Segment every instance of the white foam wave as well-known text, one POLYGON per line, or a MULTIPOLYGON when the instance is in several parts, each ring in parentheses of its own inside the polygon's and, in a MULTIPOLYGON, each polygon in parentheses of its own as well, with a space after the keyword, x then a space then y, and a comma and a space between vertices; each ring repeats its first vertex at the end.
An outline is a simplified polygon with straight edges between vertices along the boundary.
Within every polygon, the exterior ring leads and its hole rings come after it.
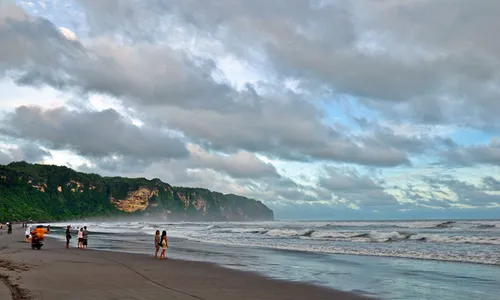
POLYGON ((244 242, 238 241, 236 244, 234 240, 216 239, 207 240, 192 238, 195 241, 221 245, 236 246, 253 247, 293 251, 330 254, 353 255, 357 255, 383 257, 391 257, 412 259, 444 261, 482 264, 495 265, 500 265, 500 256, 496 255, 491 255, 487 253, 472 253, 466 254, 462 253, 446 252, 441 253, 425 250, 418 251, 405 249, 395 249, 363 248, 360 247, 352 248, 341 247, 333 245, 293 244, 269 243, 263 240, 248 242, 244 242))
POLYGON ((314 233, 314 230, 310 229, 297 230, 289 229, 272 229, 265 232, 266 235, 276 237, 294 237, 309 236, 314 233))
POLYGON ((403 241, 407 240, 414 241, 419 241, 431 243, 442 243, 465 244, 479 244, 500 245, 500 237, 476 236, 445 235, 421 233, 397 232, 399 231, 386 232, 372 231, 367 233, 320 231, 313 232, 310 238, 317 239, 340 240, 354 242, 371 242, 378 243, 403 241))
MULTIPOLYGON (((227 222, 223 223, 191 222, 75 222, 71 224, 74 228, 86 225, 92 233, 113 234, 128 234, 154 235, 155 230, 167 230, 169 237, 181 238, 200 242, 244 246, 262 247, 286 250, 326 253, 398 257, 495 264, 500 264, 500 256, 495 247, 500 244, 500 221, 419 221, 417 222, 270 222, 248 223, 227 222)), ((52 224, 65 229, 67 223, 52 224)))

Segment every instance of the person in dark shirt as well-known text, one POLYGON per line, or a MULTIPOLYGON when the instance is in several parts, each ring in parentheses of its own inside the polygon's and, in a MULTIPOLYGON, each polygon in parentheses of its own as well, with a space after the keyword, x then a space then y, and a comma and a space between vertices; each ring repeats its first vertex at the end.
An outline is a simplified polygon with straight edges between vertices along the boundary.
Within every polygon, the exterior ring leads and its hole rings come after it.
POLYGON ((68 250, 70 242, 71 238, 71 227, 72 226, 68 225, 66 231, 66 247, 68 250))
POLYGON ((84 226, 83 231, 83 243, 82 248, 88 248, 88 231, 86 226, 84 226))

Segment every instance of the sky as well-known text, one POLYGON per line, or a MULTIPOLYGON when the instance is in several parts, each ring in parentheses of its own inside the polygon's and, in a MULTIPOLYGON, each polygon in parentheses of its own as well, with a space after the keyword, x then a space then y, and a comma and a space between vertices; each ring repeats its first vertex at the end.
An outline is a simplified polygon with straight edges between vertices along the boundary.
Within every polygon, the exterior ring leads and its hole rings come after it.
POLYGON ((413 219, 498 218, 500 212, 500 43, 495 28, 500 28, 500 2, 496 0, 375 0, 213 0, 70 0, 22 1, 0 0, 0 164, 23 160, 35 163, 65 165, 79 171, 116 176, 158 178, 175 186, 201 187, 258 199, 274 210, 277 219, 413 219))

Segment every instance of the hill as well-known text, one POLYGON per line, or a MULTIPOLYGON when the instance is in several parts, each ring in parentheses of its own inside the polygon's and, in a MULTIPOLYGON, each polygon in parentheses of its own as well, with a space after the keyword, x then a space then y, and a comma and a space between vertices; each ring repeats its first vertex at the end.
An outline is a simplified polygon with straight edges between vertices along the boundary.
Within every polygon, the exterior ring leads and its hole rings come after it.
POLYGON ((260 201, 232 194, 224 194, 201 188, 174 187, 157 179, 110 177, 105 177, 95 174, 82 173, 63 166, 32 164, 24 162, 14 162, 7 165, 0 165, 0 221, 32 220, 45 221, 68 220, 78 218, 124 216, 151 217, 172 220, 225 221, 240 221, 273 220, 274 216, 272 211, 260 201))

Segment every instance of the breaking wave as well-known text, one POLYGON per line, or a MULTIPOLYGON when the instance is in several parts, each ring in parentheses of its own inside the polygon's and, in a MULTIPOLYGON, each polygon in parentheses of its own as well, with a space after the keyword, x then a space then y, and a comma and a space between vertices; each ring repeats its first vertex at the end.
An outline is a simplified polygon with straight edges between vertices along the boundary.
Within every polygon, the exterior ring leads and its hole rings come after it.
MULTIPOLYGON (((116 239, 116 236, 153 235, 156 230, 166 229, 169 237, 206 243, 271 248, 286 250, 344 254, 386 256, 459 261, 494 264, 500 265, 500 255, 497 250, 500 243, 500 221, 412 221, 390 222, 386 221, 354 222, 328 221, 330 222, 260 222, 256 223, 234 222, 209 223, 205 222, 129 222, 72 224, 73 228, 88 225, 91 234, 100 235, 104 239, 116 239)), ((53 228, 63 232, 66 224, 53 224, 53 228)))

